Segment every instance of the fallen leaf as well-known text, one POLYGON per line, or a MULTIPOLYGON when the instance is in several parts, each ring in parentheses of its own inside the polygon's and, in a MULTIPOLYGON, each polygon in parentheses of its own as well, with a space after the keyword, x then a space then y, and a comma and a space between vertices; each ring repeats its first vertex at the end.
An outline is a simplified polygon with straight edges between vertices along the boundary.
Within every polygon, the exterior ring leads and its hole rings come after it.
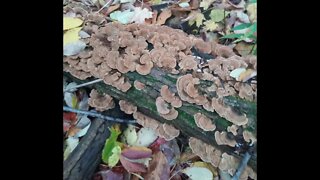
POLYGON ((189 176, 190 179, 193 180, 203 179, 208 180, 213 180, 213 176, 212 172, 208 169, 203 167, 189 167, 185 169, 182 172, 189 176))
POLYGON ((83 22, 82 20, 78 18, 68 17, 64 17, 63 20, 63 30, 67 30, 70 29, 75 28, 81 25, 83 22))
POLYGON ((82 116, 78 123, 77 122, 76 128, 80 129, 74 136, 79 138, 85 135, 90 127, 91 125, 91 120, 86 116, 82 116))
POLYGON ((77 102, 77 97, 75 93, 67 92, 65 92, 64 95, 64 100, 67 106, 71 107, 72 108, 76 108, 77 102))
POLYGON ((187 2, 183 2, 178 4, 180 6, 178 7, 185 8, 190 7, 189 3, 187 2))
POLYGON ((209 21, 205 21, 204 24, 205 25, 204 29, 207 31, 213 31, 219 27, 217 23, 214 22, 216 21, 210 20, 209 21))
POLYGON ((129 126, 124 130, 126 131, 123 131, 122 142, 123 142, 131 146, 135 144, 137 140, 138 136, 137 138, 137 134, 136 131, 135 126, 131 125, 127 125, 129 126))
POLYGON ((71 127, 68 132, 68 137, 72 137, 79 138, 74 136, 81 130, 81 129, 74 126, 71 126, 71 127))
POLYGON ((217 177, 218 175, 218 171, 216 167, 215 167, 210 163, 205 162, 201 161, 196 161, 198 162, 194 162, 192 165, 192 167, 201 167, 206 168, 211 171, 214 177, 217 177))
POLYGON ((256 71, 252 69, 249 69, 239 75, 238 79, 236 80, 240 81, 245 82, 254 77, 258 74, 257 73, 256 71))
POLYGON ((109 14, 116 10, 120 7, 120 4, 114 4, 116 5, 109 6, 106 13, 104 15, 108 16, 109 14))
POLYGON ((151 157, 152 153, 152 150, 146 147, 142 147, 134 146, 133 147, 129 147, 124 149, 121 154, 123 156, 129 159, 139 159, 151 157))
POLYGON ((169 166, 173 166, 180 157, 180 149, 177 143, 176 139, 174 139, 172 140, 160 145, 160 150, 162 151, 166 158, 169 165, 169 166))
POLYGON ((165 180, 169 179, 170 175, 170 165, 168 164, 166 156, 160 151, 154 154, 147 171, 146 175, 144 175, 145 180, 146 179, 161 180, 165 180))
MULTIPOLYGON (((157 10, 153 10, 152 18, 151 23, 152 24, 156 24, 158 15, 158 11, 157 10)), ((147 18, 146 21, 147 23, 147 18)))
POLYGON ((102 180, 123 180, 124 178, 124 174, 122 173, 115 172, 112 170, 106 170, 108 171, 103 171, 99 172, 99 173, 102 178, 102 180))
POLYGON ((118 21, 123 24, 127 24, 130 23, 134 15, 134 12, 131 12, 130 10, 126 10, 122 12, 120 11, 115 11, 110 14, 110 18, 114 20, 118 21))
POLYGON ((252 22, 256 22, 257 18, 256 20, 257 16, 257 3, 252 3, 248 5, 247 8, 247 12, 249 16, 250 21, 252 22))
POLYGON ((209 15, 212 21, 217 22, 221 21, 227 16, 227 12, 226 12, 222 9, 213 9, 212 11, 211 9, 210 15, 209 15))
POLYGON ((121 151, 121 147, 119 146, 115 146, 112 150, 112 154, 108 159, 108 164, 111 168, 117 164, 120 158, 121 151))
POLYGON ((189 22, 188 22, 191 27, 195 22, 196 24, 196 26, 199 27, 202 25, 203 20, 205 20, 205 18, 203 14, 201 12, 197 11, 190 11, 192 12, 188 15, 187 19, 189 19, 189 22))
POLYGON ((71 126, 70 122, 63 121, 63 131, 64 133, 68 131, 69 131, 69 130, 71 126))
POLYGON ((79 33, 82 28, 83 27, 78 27, 80 28, 74 28, 69 30, 64 33, 63 38, 63 44, 64 46, 73 42, 75 42, 80 39, 79 33))
POLYGON ((121 155, 120 156, 120 161, 123 167, 129 172, 147 172, 146 166, 143 164, 129 161, 128 159, 121 155))
POLYGON ((64 160, 68 159, 67 158, 71 153, 77 146, 79 144, 79 140, 78 138, 70 137, 68 138, 67 138, 65 142, 66 142, 66 146, 67 146, 64 152, 64 160))
POLYGON ((157 19, 156 25, 157 23, 157 25, 161 25, 165 24, 166 20, 170 17, 171 17, 172 14, 171 9, 166 9, 162 11, 159 15, 157 19))
POLYGON ((134 7, 134 14, 131 20, 131 22, 139 23, 141 24, 145 22, 145 19, 151 18, 152 16, 152 12, 150 11, 146 8, 141 9, 141 7, 134 7))
POLYGON ((207 10, 208 8, 215 0, 203 0, 202 2, 201 0, 200 7, 203 7, 204 10, 207 10))
POLYGON ((72 112, 63 112, 63 120, 67 120, 73 122, 75 122, 77 119, 77 114, 72 112))
POLYGON ((79 53, 83 50, 85 49, 86 45, 86 43, 80 40, 73 42, 68 44, 63 47, 64 48, 63 51, 63 55, 68 56, 70 56, 75 55, 79 53))
POLYGON ((238 69, 234 69, 234 70, 230 72, 230 76, 237 79, 238 81, 238 77, 239 77, 241 73, 245 72, 247 70, 244 68, 236 68, 238 69))
POLYGON ((138 131, 137 136, 137 140, 135 144, 133 145, 138 146, 142 146, 147 147, 151 145, 158 137, 156 133, 153 129, 149 128, 144 128, 146 127, 142 128, 138 131))
POLYGON ((119 144, 117 144, 117 139, 118 137, 121 133, 119 126, 119 125, 115 124, 117 125, 113 125, 110 129, 110 135, 108 139, 107 139, 104 147, 102 153, 102 159, 104 163, 108 164, 108 160, 109 158, 112 154, 112 149, 119 144))
POLYGON ((249 55, 253 48, 254 44, 249 44, 244 42, 240 42, 236 44, 235 48, 241 56, 244 56, 249 55))

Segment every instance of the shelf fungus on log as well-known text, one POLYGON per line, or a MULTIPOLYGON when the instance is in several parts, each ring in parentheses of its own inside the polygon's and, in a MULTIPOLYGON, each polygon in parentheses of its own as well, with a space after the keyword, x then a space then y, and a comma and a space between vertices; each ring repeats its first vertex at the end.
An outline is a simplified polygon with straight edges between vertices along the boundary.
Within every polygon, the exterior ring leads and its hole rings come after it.
MULTIPOLYGON (((234 153, 234 140, 227 141, 225 137, 227 132, 243 136, 246 142, 256 142, 256 100, 257 86, 248 79, 251 75, 245 78, 241 76, 246 82, 238 81, 229 74, 237 68, 243 68, 250 72, 256 72, 257 56, 240 57, 233 52, 232 48, 213 42, 208 43, 193 35, 189 35, 180 30, 164 26, 141 24, 132 24, 124 25, 117 23, 108 23, 100 21, 91 21, 84 19, 83 31, 87 31, 90 37, 86 38, 87 48, 78 55, 64 57, 63 62, 64 71, 77 83, 84 83, 98 78, 104 81, 91 85, 96 89, 107 94, 120 101, 121 110, 129 114, 133 113, 133 117, 143 126, 153 129, 159 136, 169 140, 182 133, 190 137, 190 145, 194 152, 204 159, 217 167, 220 163, 220 158, 211 159, 226 152, 231 155, 238 158, 244 155, 234 153), (194 48, 202 54, 210 54, 210 58, 201 58, 193 52, 194 48), (204 117, 208 118, 212 124, 208 123, 204 117), (197 142, 191 138, 199 138, 197 142), (237 131, 238 127, 244 131, 237 131), (129 103, 135 107, 131 107, 129 103)), ((256 171, 256 158, 254 154, 248 164, 256 171)), ((104 104, 98 103, 98 107, 104 107, 100 110, 106 109, 104 104)))
POLYGON ((216 128, 215 124, 213 124, 211 119, 210 119, 204 115, 200 113, 196 113, 194 116, 195 122, 199 128, 203 129, 205 131, 214 131, 216 128))
POLYGON ((90 98, 88 100, 88 104, 92 107, 93 107, 98 111, 106 111, 106 110, 114 108, 115 106, 113 99, 110 95, 106 94, 104 95, 100 95, 95 89, 92 89, 91 93, 90 91, 90 98))

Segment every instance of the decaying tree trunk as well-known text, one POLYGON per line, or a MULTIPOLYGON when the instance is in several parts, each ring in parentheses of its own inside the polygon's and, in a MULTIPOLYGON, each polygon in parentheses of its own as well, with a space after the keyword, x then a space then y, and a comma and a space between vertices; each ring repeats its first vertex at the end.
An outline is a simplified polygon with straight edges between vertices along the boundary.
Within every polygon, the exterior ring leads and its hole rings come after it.
POLYGON ((87 180, 91 179, 96 169, 101 161, 101 155, 104 144, 106 139, 109 135, 109 131, 108 127, 112 124, 103 120, 95 119, 92 123, 86 135, 83 137, 78 145, 70 155, 64 162, 63 179, 66 180, 87 180))
MULTIPOLYGON (((221 117, 216 113, 207 111, 201 106, 189 103, 183 101, 182 107, 176 109, 179 115, 175 120, 169 121, 164 119, 159 115, 155 104, 155 100, 160 94, 160 90, 163 85, 167 85, 174 91, 176 87, 176 83, 178 75, 169 74, 157 68, 153 68, 150 74, 143 76, 135 72, 126 73, 125 76, 130 80, 132 85, 134 80, 138 80, 146 85, 143 90, 138 90, 132 87, 126 92, 121 91, 112 86, 107 85, 103 82, 97 83, 91 86, 101 92, 106 93, 118 100, 126 100, 137 106, 139 111, 148 116, 151 117, 160 122, 170 124, 180 130, 181 132, 189 137, 195 137, 219 149, 223 152, 227 152, 237 157, 241 157, 243 155, 234 153, 234 149, 226 145, 217 145, 213 131, 204 131, 198 127, 195 123, 193 115, 199 112, 212 119, 215 120, 216 130, 222 131, 226 131, 228 126, 232 125, 232 123, 221 117)), ((245 130, 252 132, 255 136, 256 128, 256 103, 254 102, 247 101, 238 97, 232 96, 224 97, 224 103, 230 106, 235 110, 242 113, 245 113, 249 121, 246 126, 245 130)), ((68 73, 64 73, 66 77, 79 84, 91 81, 94 78, 90 78, 86 80, 80 80, 72 76, 68 73)), ((206 81, 202 81, 198 87, 199 91, 205 91, 204 89, 212 85, 212 82, 206 81)), ((256 153, 254 153, 248 164, 256 171, 256 153)))

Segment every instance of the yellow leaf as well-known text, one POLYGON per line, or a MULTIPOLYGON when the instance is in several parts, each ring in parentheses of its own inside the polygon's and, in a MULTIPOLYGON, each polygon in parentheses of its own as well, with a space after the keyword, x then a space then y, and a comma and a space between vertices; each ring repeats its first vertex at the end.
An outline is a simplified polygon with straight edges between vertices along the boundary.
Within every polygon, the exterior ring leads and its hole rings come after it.
POLYGON ((253 4, 249 4, 247 7, 247 9, 250 21, 253 22, 255 22, 257 17, 257 3, 251 3, 253 4))
POLYGON ((69 43, 74 42, 80 39, 79 32, 82 28, 83 27, 78 27, 80 28, 74 28, 64 33, 64 39, 63 37, 64 45, 65 45, 69 43))
POLYGON ((245 82, 251 78, 256 76, 257 74, 257 72, 255 70, 251 69, 247 69, 246 71, 241 73, 238 78, 237 80, 240 81, 245 82))
POLYGON ((63 30, 67 30, 70 29, 75 28, 81 25, 84 22, 81 19, 77 18, 68 17, 64 17, 63 22, 63 30))
POLYGON ((204 15, 200 12, 196 11, 192 11, 189 15, 188 17, 190 17, 189 21, 189 25, 192 26, 196 21, 196 26, 199 27, 200 27, 200 24, 201 26, 204 19, 205 21, 205 19, 204 15))
POLYGON ((203 7, 205 11, 207 8, 208 10, 208 7, 216 0, 204 0, 200 3, 200 7, 203 7))
POLYGON ((209 21, 204 22, 205 26, 204 29, 207 31, 211 31, 215 30, 218 26, 218 24, 216 24, 213 20, 209 20, 209 21))
POLYGON ((210 170, 214 176, 214 177, 218 176, 218 173, 217 168, 213 167, 212 164, 204 162, 198 161, 196 163, 195 161, 192 165, 192 167, 201 167, 206 168, 210 170))

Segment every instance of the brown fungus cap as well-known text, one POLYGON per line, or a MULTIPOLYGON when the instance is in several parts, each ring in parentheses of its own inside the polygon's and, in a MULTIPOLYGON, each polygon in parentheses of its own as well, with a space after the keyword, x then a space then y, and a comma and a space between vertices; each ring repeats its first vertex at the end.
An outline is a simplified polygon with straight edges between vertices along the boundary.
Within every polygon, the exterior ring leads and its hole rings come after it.
POLYGON ((255 136, 250 132, 245 130, 244 132, 243 130, 243 137, 246 142, 251 143, 255 143, 257 140, 255 136))
POLYGON ((106 94, 104 95, 100 95, 95 89, 92 89, 91 93, 90 91, 90 98, 88 100, 88 104, 92 107, 93 107, 98 111, 106 111, 106 110, 114 108, 115 106, 113 99, 110 95, 106 94))
POLYGON ((195 121, 197 126, 205 131, 212 131, 216 129, 216 128, 215 124, 213 124, 211 119, 210 119, 204 115, 200 113, 196 113, 194 116, 195 121))
POLYGON ((216 131, 215 134, 215 139, 218 145, 227 145, 233 147, 235 147, 236 143, 236 141, 234 140, 229 139, 227 136, 227 132, 223 131, 221 133, 218 131, 216 131))
POLYGON ((239 161, 240 163, 239 159, 238 159, 231 155, 226 154, 228 153, 223 153, 222 156, 221 160, 218 167, 221 171, 227 172, 231 175, 233 176, 235 172, 238 167, 239 161))
POLYGON ((141 90, 145 88, 145 84, 144 84, 137 80, 134 81, 134 86, 136 89, 141 90))
POLYGON ((162 97, 157 97, 156 100, 156 104, 155 102, 157 109, 158 113, 161 114, 168 114, 170 111, 168 103, 166 103, 162 97))
POLYGON ((140 58, 140 60, 138 64, 136 66, 136 70, 139 74, 144 75, 146 75, 150 73, 153 66, 153 61, 152 63, 151 58, 149 54, 143 54, 140 58))
POLYGON ((224 105, 223 100, 220 98, 212 98, 211 104, 213 108, 219 115, 220 116, 233 123, 234 124, 239 126, 244 125, 248 123, 248 119, 245 114, 238 114, 237 112, 233 111, 231 107, 224 105))
POLYGON ((155 130, 162 124, 152 118, 143 114, 140 112, 137 111, 133 113, 134 120, 135 119, 136 119, 138 124, 142 125, 143 127, 150 128, 154 130, 155 130))
POLYGON ((179 97, 175 96, 175 94, 170 92, 170 91, 167 85, 163 85, 165 86, 162 86, 160 92, 161 96, 166 102, 171 104, 173 107, 177 107, 177 108, 182 106, 182 102, 179 97))
POLYGON ((233 125, 227 127, 227 131, 230 132, 235 136, 237 135, 237 132, 239 127, 238 126, 233 124, 233 125))
POLYGON ((164 131, 164 134, 163 134, 159 134, 159 136, 164 138, 165 140, 169 141, 179 136, 180 132, 181 131, 177 129, 173 126, 165 123, 163 124, 162 125, 163 132, 161 130, 161 133, 163 133, 164 131))
POLYGON ((203 105, 207 103, 208 101, 204 96, 200 95, 199 95, 198 91, 194 86, 197 82, 198 84, 199 79, 195 78, 193 78, 191 74, 185 74, 187 75, 180 76, 177 80, 176 85, 178 94, 181 99, 181 100, 186 101, 190 103, 195 103, 199 105, 203 105))
POLYGON ((156 102, 157 112, 158 110, 159 115, 163 117, 164 119, 168 120, 172 120, 177 118, 178 116, 178 111, 176 111, 172 106, 170 110, 169 108, 169 104, 165 102, 165 100, 161 97, 157 97, 156 102))
POLYGON ((189 146, 194 154, 198 155, 203 161, 211 163, 214 167, 218 167, 221 157, 221 151, 206 143, 196 138, 192 137, 190 137, 189 140, 189 146))
POLYGON ((137 106, 136 106, 129 102, 124 100, 120 100, 119 103, 120 109, 127 114, 132 114, 137 111, 137 106))

